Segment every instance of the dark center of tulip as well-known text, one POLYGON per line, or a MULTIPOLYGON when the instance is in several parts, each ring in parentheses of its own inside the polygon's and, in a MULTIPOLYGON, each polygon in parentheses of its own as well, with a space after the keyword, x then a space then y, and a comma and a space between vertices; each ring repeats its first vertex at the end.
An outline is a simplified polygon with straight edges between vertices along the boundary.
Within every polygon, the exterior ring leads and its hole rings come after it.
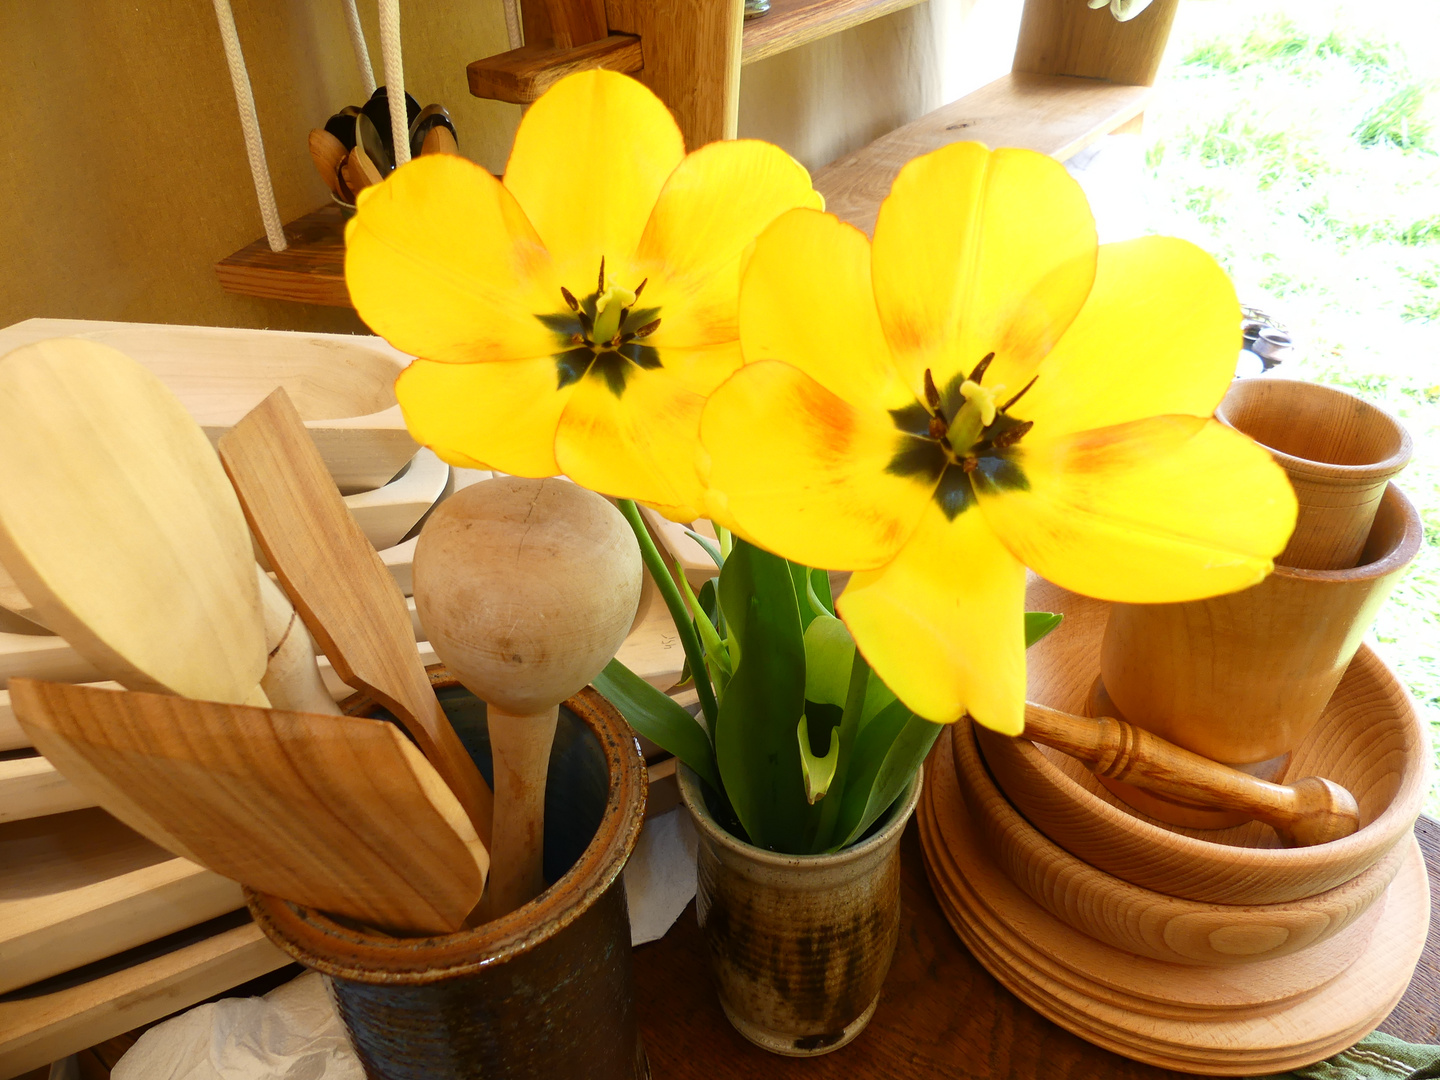
POLYGON ((607 281, 602 256, 596 290, 578 300, 568 288, 560 289, 566 310, 535 316, 557 335, 560 348, 553 356, 557 370, 557 389, 562 389, 589 375, 603 380, 617 398, 623 395, 628 379, 636 369, 657 369, 662 366, 658 350, 641 342, 660 326, 659 307, 640 308, 636 306, 647 281, 642 282, 632 291, 607 281))
POLYGON ((1020 466, 1021 453, 1017 445, 1034 423, 1013 418, 1008 412, 1034 384, 1034 379, 1001 405, 996 403, 1004 386, 983 387, 983 379, 995 353, 989 353, 977 364, 968 377, 957 373, 943 389, 937 387, 929 368, 924 373, 924 400, 889 412, 900 435, 897 449, 886 471, 934 485, 933 497, 950 521, 971 506, 978 493, 993 493, 1004 490, 1028 490, 1029 484, 1020 466))

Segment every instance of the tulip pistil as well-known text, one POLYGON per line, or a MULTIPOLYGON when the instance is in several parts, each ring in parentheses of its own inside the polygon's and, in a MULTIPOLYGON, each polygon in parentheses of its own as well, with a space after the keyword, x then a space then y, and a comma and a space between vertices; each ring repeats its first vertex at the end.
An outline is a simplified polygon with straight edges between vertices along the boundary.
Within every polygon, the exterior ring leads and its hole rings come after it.
POLYGON ((653 370, 662 366, 659 350, 643 342, 658 329, 661 323, 658 307, 638 308, 637 302, 649 279, 642 280, 632 291, 608 279, 602 257, 595 290, 581 299, 562 285, 560 291, 566 310, 535 316, 555 333, 559 350, 554 354, 559 390, 589 375, 602 379, 616 397, 622 396, 629 379, 637 369, 653 370))
POLYGON ((1028 488, 1016 446, 1034 424, 1010 416, 1008 411, 1034 384, 1034 379, 1009 399, 1001 401, 1004 384, 984 385, 983 380, 995 354, 989 352, 967 376, 958 373, 941 390, 929 368, 924 372, 923 399, 890 413, 901 435, 899 446, 886 471, 934 484, 933 498, 951 520, 973 503, 978 492, 1028 488))

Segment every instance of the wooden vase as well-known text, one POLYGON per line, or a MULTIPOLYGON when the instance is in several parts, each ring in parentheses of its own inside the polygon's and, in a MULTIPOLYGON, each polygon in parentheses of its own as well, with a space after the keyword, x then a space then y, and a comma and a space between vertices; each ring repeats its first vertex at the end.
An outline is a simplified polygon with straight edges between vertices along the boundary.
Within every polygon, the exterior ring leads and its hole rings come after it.
POLYGON ((679 791, 699 831, 696 907, 721 1005, 733 1027, 752 1043, 777 1054, 807 1058, 835 1051, 857 1037, 872 1018, 900 931, 900 837, 919 800, 921 779, 918 773, 872 835, 851 847, 829 855, 789 855, 758 848, 731 835, 713 818, 695 773, 682 765, 679 791))
POLYGON ((1265 446, 1288 475, 1300 503, 1297 523, 1288 545, 1275 561, 1281 566, 1315 570, 1335 570, 1355 567, 1361 559, 1385 486, 1409 463, 1413 440, 1391 415, 1347 392, 1309 382, 1264 378, 1236 380, 1215 412, 1216 418, 1265 446))
MULTIPOLYGON (((1277 566, 1269 577, 1251 589, 1205 600, 1178 604, 1113 604, 1101 652, 1101 676, 1088 708, 1092 715, 1115 715, 1214 760, 1274 775, 1318 720, 1381 606, 1423 542, 1423 527, 1414 506, 1391 484, 1380 502, 1359 567, 1322 571, 1277 566)), ((1151 816, 1193 827, 1230 827, 1245 818, 1212 811, 1173 810, 1173 804, 1111 782, 1107 787, 1151 816)))
MULTIPOLYGON (((534 900, 473 930, 425 938, 395 938, 291 902, 245 890, 251 913, 268 938, 294 959, 331 977, 337 1009, 370 1080, 566 1077, 642 1080, 650 1075, 635 1013, 629 923, 621 872, 639 837, 646 799, 644 763, 628 724, 593 688, 586 688, 561 706, 546 795, 545 872, 552 885, 534 900)), ((438 667, 430 675, 455 729, 484 771, 489 765, 483 705, 438 667)))

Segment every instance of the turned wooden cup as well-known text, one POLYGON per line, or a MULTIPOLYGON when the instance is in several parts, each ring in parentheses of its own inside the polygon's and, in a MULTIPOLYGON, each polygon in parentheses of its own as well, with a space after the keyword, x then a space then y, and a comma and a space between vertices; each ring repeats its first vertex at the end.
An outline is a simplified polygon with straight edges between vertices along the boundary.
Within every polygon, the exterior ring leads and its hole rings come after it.
MULTIPOLYGON (((1387 487, 1358 567, 1321 571, 1277 566, 1269 577, 1250 589, 1201 601, 1176 604, 1112 604, 1101 653, 1101 677, 1087 710, 1093 715, 1116 715, 1204 756, 1256 772, 1278 772, 1318 720, 1382 604, 1422 544, 1423 530, 1418 513, 1397 487, 1387 487), (1271 770, 1253 768, 1260 763, 1273 763, 1271 770)), ((1166 813, 1167 802, 1109 782, 1111 790, 1154 817, 1196 827, 1226 827, 1244 819, 1166 813)))
POLYGON ((1347 392, 1309 382, 1262 378, 1236 380, 1215 412, 1216 418, 1265 446, 1288 475, 1300 504, 1296 526, 1288 545, 1275 561, 1281 566, 1315 570, 1354 568, 1359 563, 1386 485, 1406 466, 1412 453, 1412 441, 1407 431, 1389 414, 1347 392))

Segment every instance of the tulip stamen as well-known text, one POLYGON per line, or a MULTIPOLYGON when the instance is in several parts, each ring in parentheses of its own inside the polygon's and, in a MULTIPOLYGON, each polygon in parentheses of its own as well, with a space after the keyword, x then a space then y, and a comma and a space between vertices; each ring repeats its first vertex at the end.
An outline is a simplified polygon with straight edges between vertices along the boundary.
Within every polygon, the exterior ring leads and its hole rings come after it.
POLYGON ((1038 375, 1036 375, 1017 393, 1002 405, 1000 406, 999 411, 1003 413, 1006 412, 1022 398, 1023 398, 1030 388, 1033 387, 1038 379, 1038 375))
POLYGON ((977 364, 968 377, 968 381, 978 384, 982 382, 984 375, 993 361, 996 354, 992 351, 985 355, 977 364))
POLYGON ((562 285, 560 291, 566 310, 535 316, 554 332, 561 350, 553 356, 557 367, 557 386, 563 388, 587 377, 599 378, 618 397, 622 396, 629 378, 638 370, 654 370, 663 367, 660 350, 642 341, 660 328, 659 307, 638 307, 637 302, 649 279, 643 279, 633 292, 607 279, 603 257, 597 275, 597 291, 580 298, 562 285))

